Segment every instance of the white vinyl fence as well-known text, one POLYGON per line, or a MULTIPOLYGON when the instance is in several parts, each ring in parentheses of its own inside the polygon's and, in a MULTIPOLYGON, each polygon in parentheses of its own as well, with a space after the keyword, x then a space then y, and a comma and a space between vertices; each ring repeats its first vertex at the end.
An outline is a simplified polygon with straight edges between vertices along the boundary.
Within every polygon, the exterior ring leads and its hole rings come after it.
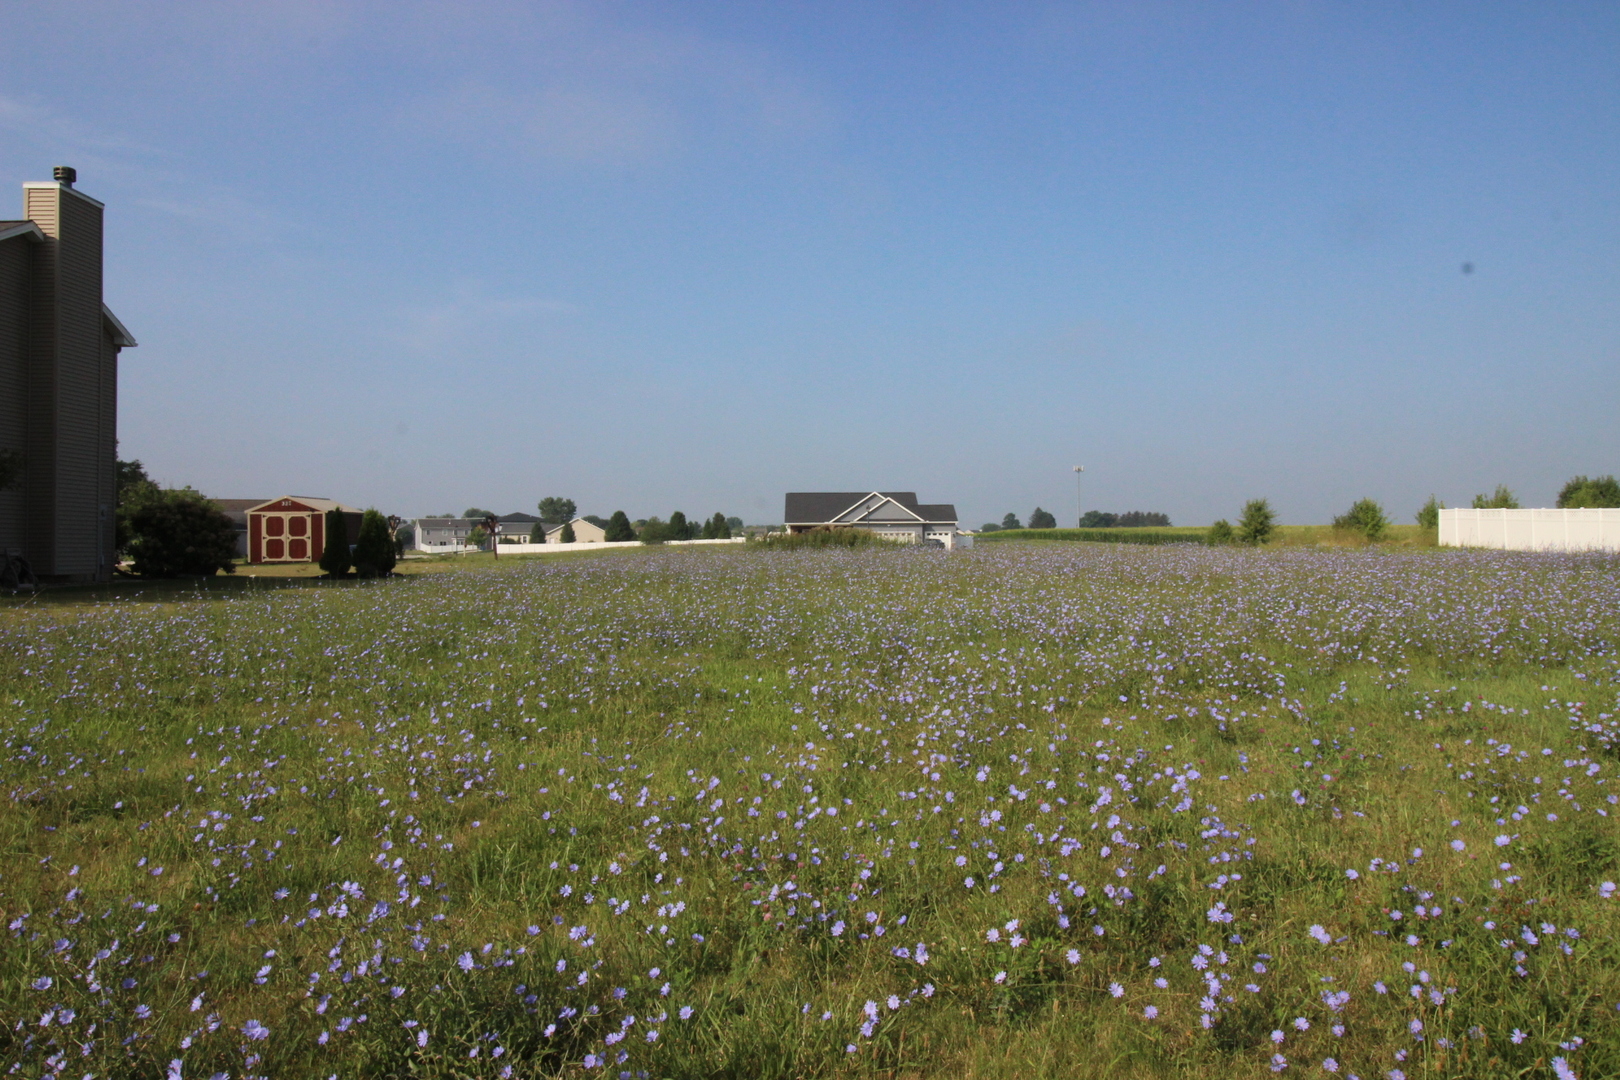
MULTIPOLYGON (((579 553, 602 549, 642 547, 640 540, 613 542, 578 542, 570 544, 501 543, 499 547, 499 555, 579 553)), ((743 536, 729 539, 700 539, 685 541, 667 541, 663 546, 686 546, 740 544, 747 541, 743 536)), ((443 553, 476 553, 481 549, 468 547, 460 550, 451 549, 443 553)))
POLYGON ((1442 509, 1439 513, 1439 543, 1443 546, 1468 547, 1531 551, 1561 551, 1620 550, 1620 509, 1442 509))

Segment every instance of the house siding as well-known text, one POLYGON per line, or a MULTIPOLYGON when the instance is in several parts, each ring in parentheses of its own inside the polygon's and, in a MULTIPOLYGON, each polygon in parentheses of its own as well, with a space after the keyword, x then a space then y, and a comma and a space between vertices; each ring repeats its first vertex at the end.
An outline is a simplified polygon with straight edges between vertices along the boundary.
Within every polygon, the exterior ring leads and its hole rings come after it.
MULTIPOLYGON (((0 450, 26 452, 29 355, 28 323, 30 304, 32 249, 35 245, 30 237, 17 236, 0 242, 0 450)), ((0 491, 0 551, 21 551, 24 547, 24 486, 20 480, 12 490, 0 491)))
POLYGON ((23 549, 41 576, 80 580, 110 577, 116 414, 116 352, 105 328, 102 297, 102 208, 94 201, 58 184, 31 184, 24 187, 26 216, 37 224, 47 239, 33 246, 34 292, 31 303, 27 507, 30 525, 23 549))

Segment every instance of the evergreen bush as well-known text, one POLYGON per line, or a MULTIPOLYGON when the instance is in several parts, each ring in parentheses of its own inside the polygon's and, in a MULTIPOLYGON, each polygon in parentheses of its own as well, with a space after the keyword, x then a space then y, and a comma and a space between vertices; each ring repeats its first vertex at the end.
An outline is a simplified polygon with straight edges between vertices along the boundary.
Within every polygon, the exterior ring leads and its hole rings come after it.
POLYGON ((1513 492, 1505 485, 1498 485, 1494 493, 1489 496, 1481 494, 1475 496, 1471 506, 1476 509, 1494 508, 1511 509, 1521 509, 1520 504, 1513 492))
POLYGON ((1381 505, 1371 498, 1364 498, 1357 501, 1345 514, 1335 518, 1332 524, 1336 530, 1359 533, 1370 541, 1376 541, 1382 538, 1387 530, 1389 523, 1381 505))
POLYGON ((375 508, 364 511, 353 555, 354 566, 359 578, 390 577, 396 563, 396 554, 386 519, 375 508))
POLYGON ((341 510, 335 508, 326 512, 324 520, 325 543, 318 565, 330 576, 339 578, 347 573, 351 565, 351 551, 348 543, 346 518, 341 510))
POLYGON ((1264 498, 1251 500, 1245 505, 1237 530, 1238 539, 1245 544, 1260 545, 1269 541, 1275 529, 1275 513, 1264 498))

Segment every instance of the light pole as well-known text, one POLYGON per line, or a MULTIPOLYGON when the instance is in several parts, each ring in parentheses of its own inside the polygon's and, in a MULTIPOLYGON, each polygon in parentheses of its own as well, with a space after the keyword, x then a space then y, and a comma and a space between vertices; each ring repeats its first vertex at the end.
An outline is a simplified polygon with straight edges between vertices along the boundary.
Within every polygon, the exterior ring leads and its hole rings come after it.
POLYGON ((1085 470, 1083 465, 1076 465, 1072 468, 1076 475, 1077 485, 1077 527, 1082 527, 1079 520, 1083 517, 1081 503, 1081 481, 1085 470))

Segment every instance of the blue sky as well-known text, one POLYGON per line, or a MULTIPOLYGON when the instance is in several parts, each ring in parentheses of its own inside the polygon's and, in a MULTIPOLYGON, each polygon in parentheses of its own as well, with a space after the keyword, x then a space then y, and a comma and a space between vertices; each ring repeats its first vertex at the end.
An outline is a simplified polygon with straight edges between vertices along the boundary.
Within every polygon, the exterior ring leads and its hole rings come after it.
POLYGON ((124 355, 121 446, 163 481, 233 498, 315 493, 410 516, 480 505, 506 513, 559 493, 591 512, 727 514, 775 522, 785 490, 895 488, 955 504, 970 525, 1041 505, 1073 520, 1073 464, 1085 463, 1085 507, 1157 510, 1200 525, 1265 495, 1287 522, 1322 522, 1367 495, 1407 521, 1431 491, 1454 506, 1501 482, 1545 506, 1570 474, 1620 471, 1620 6, 1605 4, 273 3, 233 5, 9 3, 0 51, 0 185, 47 178, 52 164, 76 165, 82 189, 108 203, 107 299, 142 344, 124 355))

